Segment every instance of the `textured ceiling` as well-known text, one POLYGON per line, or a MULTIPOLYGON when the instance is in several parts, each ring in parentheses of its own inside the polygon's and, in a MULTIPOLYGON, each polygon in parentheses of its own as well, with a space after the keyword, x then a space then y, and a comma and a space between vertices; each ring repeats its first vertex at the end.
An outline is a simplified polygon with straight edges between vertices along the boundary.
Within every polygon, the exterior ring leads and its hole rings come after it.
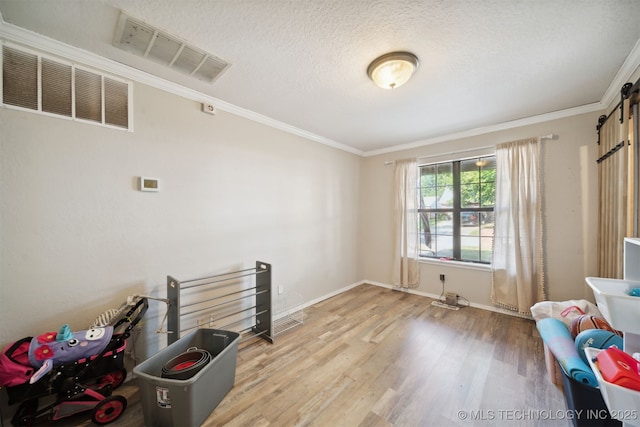
POLYGON ((640 1, 636 0, 421 0, 199 0, 0 0, 0 10, 4 21, 170 80, 225 102, 365 153, 599 102, 640 39, 640 1), (214 84, 203 83, 113 47, 115 27, 121 10, 233 64, 214 84), (367 65, 377 56, 395 50, 413 51, 422 61, 417 74, 404 86, 394 90, 378 89, 366 76, 367 65))

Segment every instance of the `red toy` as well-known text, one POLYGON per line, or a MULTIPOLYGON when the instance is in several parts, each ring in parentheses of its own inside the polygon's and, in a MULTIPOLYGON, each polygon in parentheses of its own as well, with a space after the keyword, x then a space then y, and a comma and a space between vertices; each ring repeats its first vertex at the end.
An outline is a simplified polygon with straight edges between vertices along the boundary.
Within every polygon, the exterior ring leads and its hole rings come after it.
POLYGON ((597 358, 598 366, 604 379, 608 382, 623 387, 638 391, 640 391, 640 363, 627 353, 617 348, 609 348, 598 353, 597 358))

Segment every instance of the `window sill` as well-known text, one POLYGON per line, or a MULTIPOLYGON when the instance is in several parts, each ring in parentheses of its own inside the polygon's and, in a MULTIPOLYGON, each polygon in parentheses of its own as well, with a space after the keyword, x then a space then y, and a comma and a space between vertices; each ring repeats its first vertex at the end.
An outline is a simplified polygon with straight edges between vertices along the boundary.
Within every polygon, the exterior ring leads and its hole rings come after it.
POLYGON ((453 260, 447 260, 428 258, 419 258, 419 263, 434 265, 443 266, 449 266, 464 269, 484 271, 489 272, 492 268, 491 264, 481 264, 468 262, 464 262, 453 260))

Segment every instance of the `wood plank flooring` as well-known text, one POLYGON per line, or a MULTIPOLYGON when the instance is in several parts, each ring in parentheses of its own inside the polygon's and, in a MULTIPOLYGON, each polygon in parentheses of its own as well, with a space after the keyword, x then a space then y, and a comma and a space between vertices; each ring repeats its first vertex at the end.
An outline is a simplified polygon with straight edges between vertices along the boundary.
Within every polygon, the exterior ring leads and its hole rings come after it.
MULTIPOLYGON (((274 345, 259 340, 241 344, 238 354, 235 386, 203 424, 207 427, 224 426, 493 426, 572 426, 567 418, 563 392, 550 382, 546 373, 541 339, 532 321, 469 307, 454 311, 432 306, 431 299, 370 285, 361 285, 349 291, 305 309, 305 323, 278 336, 274 345)), ((118 389, 129 398, 129 407, 121 419, 110 425, 136 427, 144 425, 135 379, 118 389)), ((72 421, 80 426, 92 423, 72 421)))

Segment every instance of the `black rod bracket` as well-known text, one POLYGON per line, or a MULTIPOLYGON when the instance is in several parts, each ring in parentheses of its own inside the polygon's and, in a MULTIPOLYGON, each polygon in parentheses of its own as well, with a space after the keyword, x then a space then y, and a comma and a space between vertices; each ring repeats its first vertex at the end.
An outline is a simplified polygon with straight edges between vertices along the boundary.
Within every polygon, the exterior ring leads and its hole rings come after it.
POLYGON ((607 116, 605 115, 601 115, 598 119, 598 123, 596 127, 598 136, 597 143, 599 146, 600 144, 600 132, 602 127, 605 123, 607 119, 607 116))
POLYGON ((628 98, 630 94, 630 90, 633 86, 633 84, 629 82, 623 85, 621 89, 620 110, 620 116, 619 121, 622 125, 624 122, 624 100, 628 98))

